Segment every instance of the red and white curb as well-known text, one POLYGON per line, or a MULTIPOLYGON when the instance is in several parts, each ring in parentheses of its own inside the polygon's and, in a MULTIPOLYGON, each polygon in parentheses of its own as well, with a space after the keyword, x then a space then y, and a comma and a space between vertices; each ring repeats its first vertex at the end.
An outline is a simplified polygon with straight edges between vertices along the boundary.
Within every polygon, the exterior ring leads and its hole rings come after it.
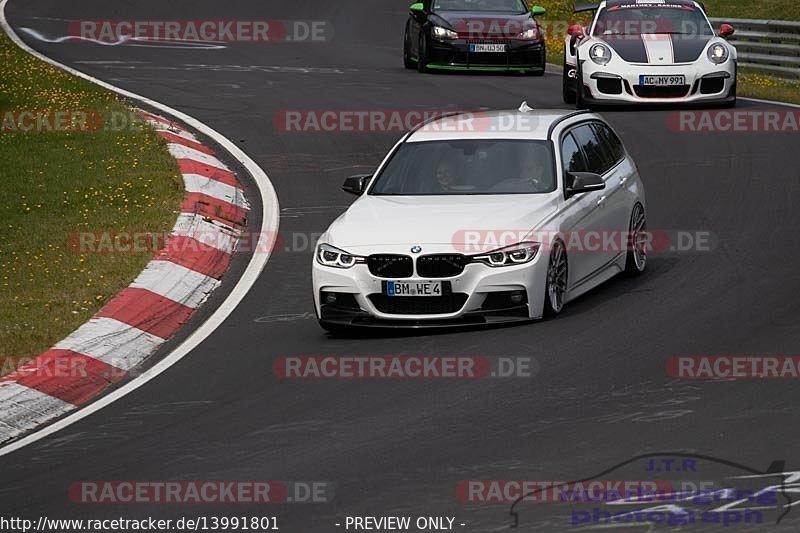
POLYGON ((91 319, 53 347, 10 374, 0 377, 0 443, 10 440, 85 404, 122 379, 179 330, 196 310, 221 283, 244 227, 249 207, 236 175, 190 132, 165 118, 147 113, 141 113, 166 142, 169 151, 178 162, 183 178, 186 192, 181 213, 165 245, 133 283, 110 301, 91 319))

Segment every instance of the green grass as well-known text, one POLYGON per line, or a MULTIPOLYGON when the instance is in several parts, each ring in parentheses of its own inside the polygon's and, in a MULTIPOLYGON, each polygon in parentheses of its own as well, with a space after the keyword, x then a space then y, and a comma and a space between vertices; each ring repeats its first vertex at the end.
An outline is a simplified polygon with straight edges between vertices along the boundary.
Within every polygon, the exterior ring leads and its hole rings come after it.
MULTIPOLYGON (((709 16, 714 17, 765 19, 800 20, 800 0, 704 0, 709 16)), ((785 81, 777 77, 745 71, 740 72, 737 90, 740 96, 796 103, 800 103, 800 84, 785 81)), ((588 14, 577 15, 572 12, 573 0, 545 0, 533 1, 529 0, 529 4, 547 8, 547 14, 539 19, 546 29, 553 28, 562 29, 565 25, 575 22, 587 24, 591 20, 588 14)), ((560 66, 563 64, 564 43, 565 34, 551 31, 546 34, 548 63, 560 66)))
MULTIPOLYGON (((139 122, 136 126, 113 131, 104 127, 96 131, 23 133, 0 131, 0 330, 0 374, 13 368, 17 357, 36 356, 73 331, 137 276, 152 256, 149 252, 136 254, 82 253, 67 246, 71 235, 81 231, 167 231, 174 225, 184 191, 177 165, 156 133, 139 122)), ((113 94, 58 70, 22 52, 4 35, 0 35, 0 110, 90 111, 126 115, 130 112, 113 94)))
POLYGON ((757 19, 800 20, 800 2, 796 0, 703 0, 710 17, 727 17, 734 18, 757 19))

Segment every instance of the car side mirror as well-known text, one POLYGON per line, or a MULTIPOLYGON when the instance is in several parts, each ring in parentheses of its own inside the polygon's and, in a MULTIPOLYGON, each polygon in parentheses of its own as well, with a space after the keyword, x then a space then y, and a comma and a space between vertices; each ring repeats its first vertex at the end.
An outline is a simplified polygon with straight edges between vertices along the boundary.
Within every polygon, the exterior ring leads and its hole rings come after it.
POLYGON ((735 29, 732 25, 725 23, 720 26, 719 35, 722 38, 727 38, 731 36, 735 33, 735 29))
POLYGON ((412 14, 420 14, 424 13, 424 4, 420 2, 421 3, 415 3, 410 5, 410 10, 412 14))
POLYGON ((531 12, 533 16, 540 16, 545 14, 546 13, 546 9, 545 8, 541 6, 536 5, 531 7, 531 12))
POLYGON ((578 24, 574 24, 568 28, 567 33, 571 38, 570 42, 574 47, 575 42, 579 39, 584 38, 584 30, 582 26, 578 24))
POLYGON ((356 195, 360 195, 364 192, 369 181, 372 177, 372 174, 365 174, 361 175, 357 175, 347 178, 342 185, 342 189, 346 192, 356 195))
POLYGON ((605 188, 605 183, 603 179, 599 174, 586 172, 569 172, 565 174, 566 183, 566 194, 567 198, 586 192, 601 190, 605 188))

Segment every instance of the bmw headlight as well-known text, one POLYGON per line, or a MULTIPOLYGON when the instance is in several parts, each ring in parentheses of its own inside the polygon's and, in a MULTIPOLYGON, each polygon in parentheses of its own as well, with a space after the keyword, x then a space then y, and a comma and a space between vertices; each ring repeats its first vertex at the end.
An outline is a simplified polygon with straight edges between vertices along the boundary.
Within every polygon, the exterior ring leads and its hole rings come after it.
POLYGON ((474 255, 469 258, 473 261, 480 262, 492 267, 497 267, 517 265, 527 263, 533 260, 538 252, 540 247, 540 243, 530 242, 523 242, 508 246, 483 254, 474 255))
POLYGON ((365 263, 365 257, 357 256, 327 244, 321 244, 317 246, 316 259, 319 264, 330 267, 347 269, 357 264, 365 263))
POLYGON ((729 55, 728 47, 721 43, 717 43, 708 48, 708 59, 713 63, 717 64, 721 64, 728 60, 729 55))
POLYGON ((458 35, 455 31, 439 26, 432 26, 432 34, 434 38, 441 40, 447 40, 458 39, 458 35))
POLYGON ((606 44, 598 43, 591 46, 589 50, 589 56, 596 64, 600 65, 604 65, 608 64, 611 58, 611 50, 606 44))
POLYGON ((517 37, 522 40, 537 40, 539 37, 539 33, 537 27, 532 27, 520 33, 517 37))

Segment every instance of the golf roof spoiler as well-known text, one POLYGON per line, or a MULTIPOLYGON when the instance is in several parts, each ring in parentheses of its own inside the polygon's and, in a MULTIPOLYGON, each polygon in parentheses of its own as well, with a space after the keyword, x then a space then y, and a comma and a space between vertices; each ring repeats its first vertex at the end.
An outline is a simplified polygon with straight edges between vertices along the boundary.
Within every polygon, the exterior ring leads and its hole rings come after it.
POLYGON ((594 11, 598 9, 600 4, 595 2, 575 2, 573 6, 573 12, 576 13, 594 11))

